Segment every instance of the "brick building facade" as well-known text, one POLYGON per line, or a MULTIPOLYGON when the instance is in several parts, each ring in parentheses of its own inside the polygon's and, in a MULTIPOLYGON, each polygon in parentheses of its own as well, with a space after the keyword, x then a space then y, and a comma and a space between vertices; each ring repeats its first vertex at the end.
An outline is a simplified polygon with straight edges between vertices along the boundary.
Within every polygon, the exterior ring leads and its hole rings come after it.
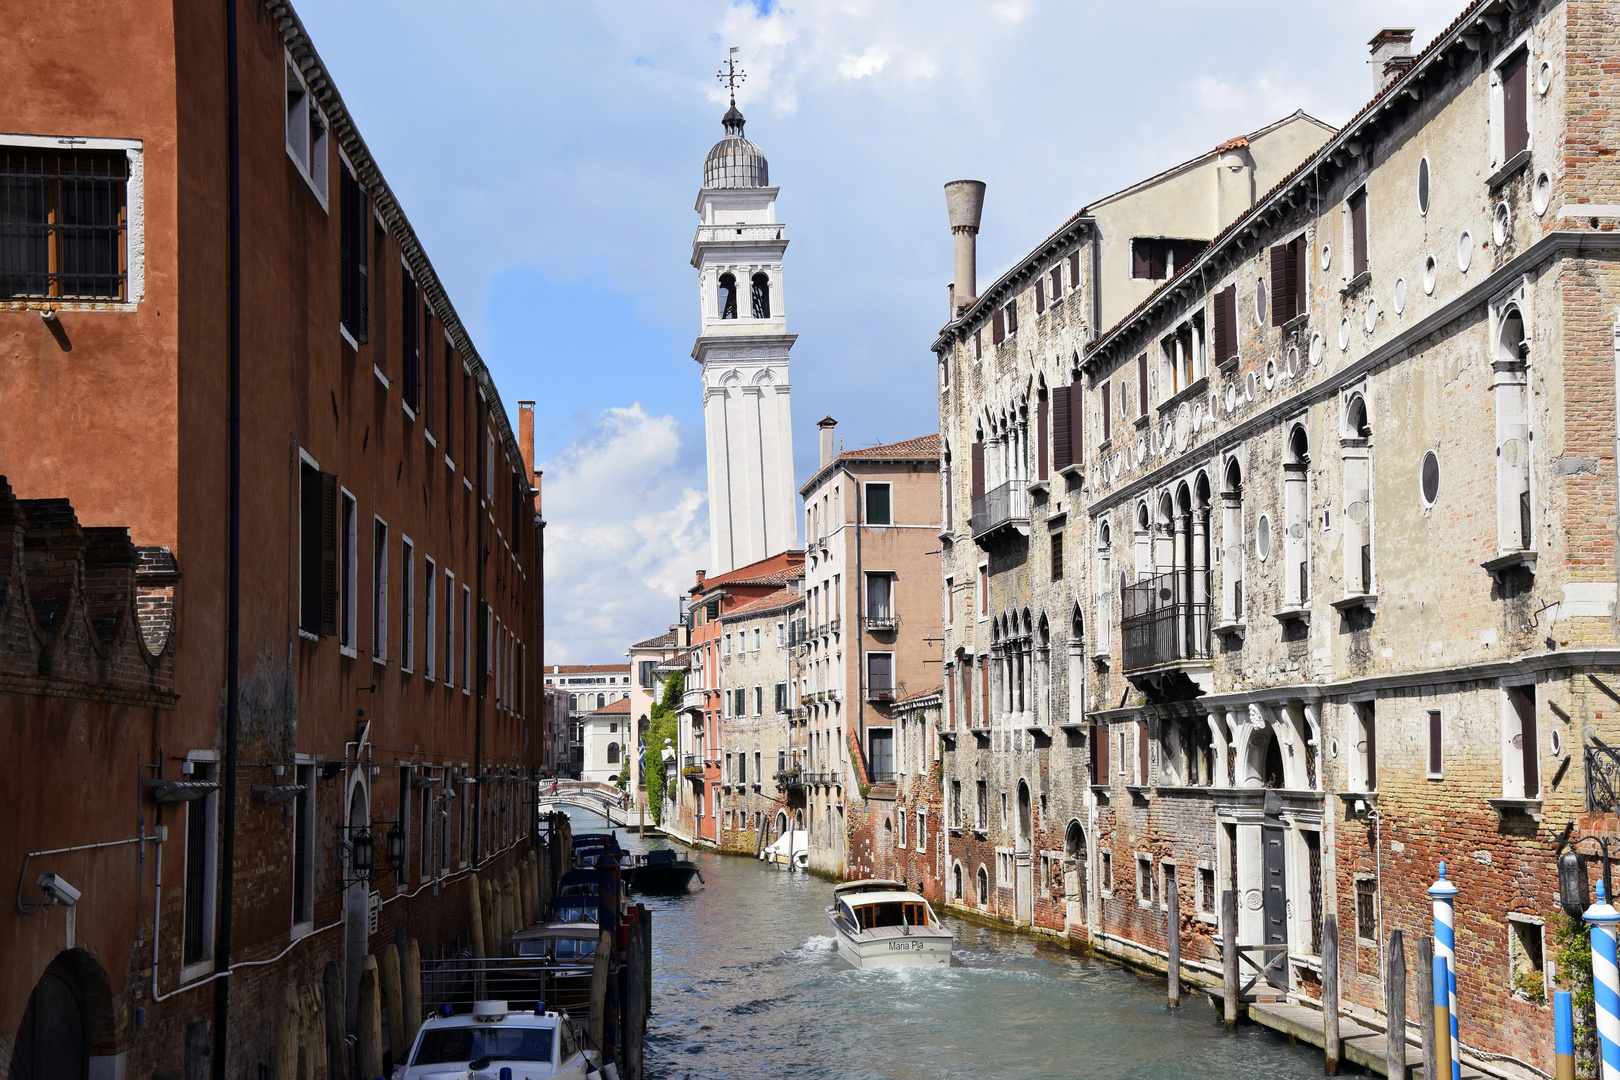
MULTIPOLYGON (((1365 109, 1175 267, 1165 284, 1071 359, 1036 319, 1034 340, 1012 351, 974 350, 989 312, 981 301, 955 316, 940 340, 942 433, 974 449, 972 524, 945 559, 945 579, 974 574, 977 635, 947 632, 948 677, 946 779, 953 903, 1079 940, 1150 966, 1164 964, 1167 883, 1176 882, 1184 954, 1196 978, 1213 972, 1219 894, 1238 893, 1240 944, 1288 946, 1282 989, 1306 1001, 1320 996, 1322 925, 1330 912, 1339 924, 1341 993, 1351 1009, 1381 1010, 1380 948, 1395 928, 1411 940, 1429 929, 1428 885, 1444 859, 1458 888, 1459 994, 1464 1048, 1494 1071, 1551 1070, 1552 923, 1560 919, 1554 853, 1563 830, 1613 826, 1602 743, 1614 744, 1615 600, 1617 265, 1612 58, 1620 27, 1611 5, 1475 3, 1416 57, 1406 30, 1374 38, 1378 91, 1365 109), (1062 903, 1039 885, 1043 850, 1061 851, 1062 903), (1010 482, 1022 515, 986 499, 985 477, 1010 482)), ((1045 245, 998 285, 1003 336, 1008 299, 1047 309, 1033 290, 1066 255, 1045 245)))
POLYGON ((29 814, 7 833, 4 856, 28 867, 21 904, 0 929, 10 977, 0 992, 0 1064, 15 1076, 62 1075, 89 1054, 94 1075, 179 1075, 213 1054, 219 1075, 255 1074, 271 1059, 271 1017, 288 983, 319 987, 328 958, 337 960, 342 1012, 351 1024, 362 959, 404 931, 431 957, 466 944, 468 875, 505 876, 531 842, 533 779, 544 745, 534 706, 542 644, 540 531, 531 446, 514 431, 490 375, 292 8, 244 1, 232 6, 68 5, 53 12, 54 34, 0 45, 13 85, 8 133, 0 137, 0 184, 21 213, 0 263, 1 441, 13 490, 0 508, 24 538, 7 549, 6 632, 35 672, 9 671, 0 696, 29 814), (34 880, 54 872, 80 890, 72 941, 34 880), (82 1032, 40 1058, 38 1033, 82 1032), (356 869, 369 845, 373 872, 356 869))

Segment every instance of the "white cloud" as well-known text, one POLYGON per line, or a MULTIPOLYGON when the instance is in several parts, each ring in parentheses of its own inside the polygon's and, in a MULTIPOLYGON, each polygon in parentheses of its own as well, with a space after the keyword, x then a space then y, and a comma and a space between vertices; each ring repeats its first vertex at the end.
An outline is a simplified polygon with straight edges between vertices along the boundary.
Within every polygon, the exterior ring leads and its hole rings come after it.
POLYGON ((548 663, 614 663, 633 641, 660 633, 677 617, 677 597, 691 584, 694 570, 704 565, 708 548, 707 514, 700 461, 694 477, 681 463, 681 427, 673 416, 651 416, 639 404, 607 409, 581 437, 543 465, 546 587, 546 659, 548 663))

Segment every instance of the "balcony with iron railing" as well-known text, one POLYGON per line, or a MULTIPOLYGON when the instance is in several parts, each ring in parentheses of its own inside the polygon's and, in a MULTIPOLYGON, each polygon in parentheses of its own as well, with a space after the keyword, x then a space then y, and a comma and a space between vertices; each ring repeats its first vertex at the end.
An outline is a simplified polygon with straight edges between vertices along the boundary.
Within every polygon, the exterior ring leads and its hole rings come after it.
POLYGON ((983 544, 1004 531, 1014 531, 1027 536, 1029 529, 1029 495, 1027 483, 1019 481, 1009 481, 972 500, 972 510, 969 524, 975 541, 983 544))
POLYGON ((897 615, 891 611, 879 611, 867 614, 864 621, 866 630, 876 632, 890 632, 897 629, 900 621, 897 615))
POLYGON ((890 678, 879 678, 870 679, 865 687, 865 700, 869 703, 877 704, 890 703, 901 699, 905 696, 906 688, 904 682, 895 682, 890 678))
POLYGON ((1124 670, 1128 673, 1179 665, 1187 662, 1206 664, 1211 660, 1211 624, 1209 596, 1209 574, 1206 570, 1195 573, 1175 571, 1143 579, 1123 589, 1121 631, 1124 670), (1202 586, 1201 591, 1194 589, 1195 577, 1202 586), (1194 602, 1195 593, 1203 598, 1194 602))

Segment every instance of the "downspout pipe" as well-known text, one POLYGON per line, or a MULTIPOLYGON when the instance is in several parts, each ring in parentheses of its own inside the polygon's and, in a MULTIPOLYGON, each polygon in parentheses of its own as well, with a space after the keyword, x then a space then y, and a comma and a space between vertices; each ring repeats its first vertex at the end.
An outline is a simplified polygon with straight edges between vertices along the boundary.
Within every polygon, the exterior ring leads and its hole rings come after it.
MULTIPOLYGON (((839 464, 839 471, 851 480, 855 522, 856 573, 854 582, 856 596, 852 611, 857 668, 856 676, 858 735, 856 740, 864 767, 867 763, 866 758, 864 703, 865 697, 864 638, 864 578, 862 552, 864 509, 860 482, 845 464, 839 464)), ((870 782, 870 770, 866 767, 865 772, 870 782)))
MULTIPOLYGON (((237 9, 238 0, 225 0, 227 99, 228 213, 228 580, 226 644, 226 712, 224 744, 222 867, 215 958, 216 970, 229 975, 231 956, 238 751, 241 565, 241 239, 239 75, 237 9)), ((212 1080, 226 1080, 229 1037, 229 977, 215 979, 211 1067, 212 1080)))
POLYGON ((485 524, 493 499, 493 492, 484 486, 488 470, 486 426, 487 406, 480 391, 475 409, 478 482, 480 497, 476 512, 476 536, 475 557, 477 569, 477 616, 479 620, 478 634, 483 647, 479 650, 478 671, 475 680, 475 742, 473 770, 474 866, 478 865, 483 853, 482 806, 483 779, 482 775, 483 723, 487 675, 495 647, 491 623, 486 609, 485 586, 487 555, 485 548, 485 524))

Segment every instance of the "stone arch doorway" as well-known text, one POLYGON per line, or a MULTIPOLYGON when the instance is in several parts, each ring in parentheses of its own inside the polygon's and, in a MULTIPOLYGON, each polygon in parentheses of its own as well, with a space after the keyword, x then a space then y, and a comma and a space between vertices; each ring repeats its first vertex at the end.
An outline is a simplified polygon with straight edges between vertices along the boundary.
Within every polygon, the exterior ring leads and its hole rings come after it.
POLYGON ((1082 824, 1076 819, 1070 821, 1065 831, 1063 868, 1067 923, 1072 927, 1089 923, 1087 876, 1087 852, 1085 835, 1082 824))
POLYGON ((98 1058, 103 1066, 116 1057, 117 1037, 109 983, 105 970, 87 949, 77 948, 60 952, 41 975, 30 994, 12 1050, 8 1080, 86 1080, 98 1058))
POLYGON ((1016 905, 1016 920, 1019 925, 1031 925, 1033 917, 1033 867, 1032 862, 1033 812, 1031 795, 1028 782, 1020 779, 1017 790, 1015 865, 1016 905))
POLYGON ((343 893, 344 929, 345 1021, 350 1030, 356 1026, 358 1005, 358 990, 363 960, 369 949, 369 882, 356 879, 353 863, 353 839, 363 833, 369 834, 369 793, 364 779, 357 777, 351 787, 347 817, 346 843, 341 858, 344 876, 348 881, 343 893))

